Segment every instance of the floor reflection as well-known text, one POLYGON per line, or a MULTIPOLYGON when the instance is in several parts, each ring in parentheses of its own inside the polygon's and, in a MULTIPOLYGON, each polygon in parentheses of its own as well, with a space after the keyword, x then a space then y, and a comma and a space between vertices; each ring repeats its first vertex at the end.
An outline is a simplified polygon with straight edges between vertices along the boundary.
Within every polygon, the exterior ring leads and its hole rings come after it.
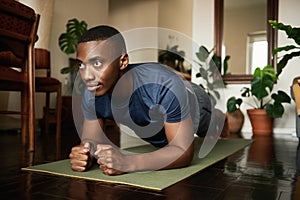
MULTIPOLYGON (((282 158, 278 159, 277 156, 283 157, 282 153, 277 153, 276 148, 277 144, 274 142, 274 138, 271 135, 270 137, 264 136, 256 136, 251 138, 255 141, 248 147, 234 155, 234 157, 229 157, 225 165, 225 173, 228 174, 237 176, 241 185, 248 189, 248 192, 244 193, 248 195, 243 198, 247 199, 268 199, 272 200, 278 199, 278 196, 282 190, 291 190, 287 182, 292 180, 293 175, 290 175, 291 172, 289 171, 291 166, 283 166, 282 158)), ((285 155, 288 156, 294 156, 292 155, 285 155)))

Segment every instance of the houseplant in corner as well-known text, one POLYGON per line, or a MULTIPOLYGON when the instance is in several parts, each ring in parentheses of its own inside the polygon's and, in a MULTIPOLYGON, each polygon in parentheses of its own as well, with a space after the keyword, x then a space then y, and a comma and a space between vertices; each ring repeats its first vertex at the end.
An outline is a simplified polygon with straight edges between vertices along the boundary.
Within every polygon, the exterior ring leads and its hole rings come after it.
MULTIPOLYGON (((264 135, 269 135, 273 133, 273 122, 274 118, 280 118, 284 113, 284 108, 283 103, 290 103, 291 99, 284 91, 278 90, 277 93, 273 91, 275 83, 278 79, 278 76, 272 66, 268 65, 262 69, 256 68, 253 74, 253 78, 251 81, 250 88, 244 87, 241 91, 241 96, 253 100, 252 102, 246 101, 253 108, 246 110, 249 117, 252 127, 253 134, 264 135)), ((231 99, 232 103, 238 103, 231 99)), ((236 101, 239 100, 239 98, 235 98, 236 101)))
MULTIPOLYGON (((79 21, 78 19, 74 18, 69 20, 68 21, 66 25, 66 32, 61 34, 59 37, 58 42, 60 48, 62 52, 69 56, 71 54, 75 53, 76 51, 78 41, 81 35, 87 31, 87 23, 84 21, 79 21)), ((69 57, 69 66, 62 68, 60 72, 63 74, 69 74, 68 81, 68 92, 66 92, 70 94, 72 93, 72 89, 76 76, 78 69, 77 70, 76 60, 73 58, 69 57)))

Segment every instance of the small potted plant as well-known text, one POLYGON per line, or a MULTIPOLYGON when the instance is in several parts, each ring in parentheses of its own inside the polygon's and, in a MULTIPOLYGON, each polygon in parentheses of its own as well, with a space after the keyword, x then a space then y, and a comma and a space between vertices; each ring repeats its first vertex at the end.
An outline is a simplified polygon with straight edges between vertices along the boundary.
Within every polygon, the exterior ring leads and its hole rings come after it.
MULTIPOLYGON (((66 25, 66 32, 61 34, 59 37, 58 42, 60 48, 62 52, 69 56, 71 54, 75 53, 76 51, 78 41, 81 35, 87 31, 87 23, 84 21, 79 21, 78 19, 74 18, 69 20, 68 21, 66 25)), ((73 58, 69 57, 69 66, 62 68, 60 72, 63 74, 69 74, 69 78, 68 83, 69 87, 68 89, 68 93, 72 93, 72 88, 75 80, 78 69, 76 64, 76 60, 73 58)))
POLYGON ((242 99, 240 98, 232 97, 228 99, 227 104, 227 108, 226 117, 228 122, 228 126, 230 133, 240 134, 238 133, 240 133, 244 123, 244 115, 240 109, 240 105, 242 104, 242 99))
MULTIPOLYGON (((284 91, 279 90, 277 93, 273 91, 274 85, 278 79, 278 76, 272 66, 268 65, 262 69, 257 67, 253 74, 253 78, 251 81, 250 88, 244 87, 241 91, 241 96, 247 98, 253 99, 254 104, 250 104, 250 102, 246 102, 253 108, 247 110, 248 115, 252 126, 253 134, 268 135, 273 134, 273 122, 274 118, 280 118, 284 113, 284 108, 283 103, 290 103, 291 99, 284 91)), ((241 98, 229 98, 227 105, 236 104, 241 104, 241 98)), ((228 110, 232 111, 231 107, 226 106, 228 110)))

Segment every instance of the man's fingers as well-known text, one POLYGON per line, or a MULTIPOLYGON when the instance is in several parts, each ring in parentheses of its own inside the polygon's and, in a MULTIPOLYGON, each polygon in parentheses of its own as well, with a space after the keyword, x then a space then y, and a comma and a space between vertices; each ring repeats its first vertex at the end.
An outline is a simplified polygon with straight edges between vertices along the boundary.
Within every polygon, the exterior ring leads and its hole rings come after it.
POLYGON ((97 145, 97 149, 94 154, 94 156, 98 157, 98 158, 102 157, 109 156, 113 153, 112 152, 113 147, 109 145, 97 145))
POLYGON ((86 170, 87 162, 87 161, 72 160, 70 161, 72 169, 72 170, 79 171, 84 171, 86 170))
POLYGON ((84 143, 84 146, 83 151, 86 153, 90 151, 90 144, 91 143, 88 142, 84 143))
POLYGON ((71 166, 72 170, 80 172, 82 172, 86 170, 86 167, 76 166, 72 166, 72 168, 71 166))
POLYGON ((77 153, 71 152, 69 156, 70 160, 71 159, 81 160, 84 161, 89 159, 89 156, 86 154, 77 153))
POLYGON ((82 146, 77 146, 72 148, 71 151, 71 152, 76 153, 83 154, 87 154, 89 150, 87 152, 87 148, 85 148, 85 147, 81 145, 82 146))

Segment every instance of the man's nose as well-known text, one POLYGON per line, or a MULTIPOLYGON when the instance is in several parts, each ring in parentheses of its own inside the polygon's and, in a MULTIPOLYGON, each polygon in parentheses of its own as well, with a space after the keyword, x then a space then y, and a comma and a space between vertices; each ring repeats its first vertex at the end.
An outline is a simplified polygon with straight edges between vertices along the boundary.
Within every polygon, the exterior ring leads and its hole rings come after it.
POLYGON ((86 70, 85 68, 83 75, 83 79, 87 81, 89 80, 93 80, 94 79, 94 75, 93 70, 90 66, 86 66, 86 70))

